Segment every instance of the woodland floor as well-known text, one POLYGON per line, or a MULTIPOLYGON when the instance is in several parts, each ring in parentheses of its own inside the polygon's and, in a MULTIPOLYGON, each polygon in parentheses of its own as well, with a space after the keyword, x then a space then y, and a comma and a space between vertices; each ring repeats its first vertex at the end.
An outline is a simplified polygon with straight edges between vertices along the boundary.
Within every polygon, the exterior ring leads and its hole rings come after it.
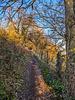
POLYGON ((54 98, 52 98, 52 91, 49 86, 45 83, 43 76, 41 73, 41 70, 39 68, 39 64, 35 58, 34 58, 32 54, 30 54, 30 51, 28 51, 23 48, 19 46, 17 46, 13 43, 9 43, 6 39, 2 39, 1 37, 0 43, 1 45, 0 50, 0 54, 1 70, 0 71, 1 75, 0 79, 1 78, 0 86, 1 84, 0 89, 1 87, 0 96, 0 100, 54 100, 54 98), (16 98, 13 98, 11 94, 15 94, 16 98), (4 69, 3 71, 2 69, 3 67, 4 69), (19 75, 22 74, 24 75, 19 75), (12 68, 11 66, 12 64, 12 68), (5 66, 6 65, 8 66, 5 66), (8 83, 5 83, 6 82, 8 83), (23 87, 20 87, 21 86, 23 87))
POLYGON ((26 75, 27 77, 26 76, 25 81, 23 86, 23 90, 19 93, 18 92, 19 97, 18 100, 52 100, 51 97, 50 93, 48 92, 50 92, 49 88, 44 81, 43 77, 41 73, 41 71, 38 67, 38 63, 35 58, 31 55, 30 59, 31 57, 31 59, 29 63, 28 63, 26 75))

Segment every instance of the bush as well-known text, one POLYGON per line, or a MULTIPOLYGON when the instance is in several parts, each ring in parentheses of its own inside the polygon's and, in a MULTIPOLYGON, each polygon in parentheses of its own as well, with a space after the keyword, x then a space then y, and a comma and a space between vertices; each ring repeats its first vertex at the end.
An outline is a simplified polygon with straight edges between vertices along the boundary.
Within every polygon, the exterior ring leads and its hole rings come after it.
POLYGON ((67 92, 67 86, 66 88, 63 81, 59 81, 61 80, 53 74, 49 69, 47 63, 40 61, 38 57, 34 55, 34 56, 40 64, 39 66, 44 77, 44 79, 47 85, 51 88, 52 88, 52 94, 56 99, 57 100, 67 100, 64 98, 63 97, 64 94, 63 94, 66 90, 67 92), (63 90, 64 90, 64 91, 63 92, 63 90))
POLYGON ((14 44, 10 43, 6 40, 3 38, 0 39, 0 45, 1 43, 0 48, 0 55, 1 53, 0 58, 0 100, 14 100, 14 98, 17 98, 16 92, 22 89, 23 81, 20 80, 23 80, 23 76, 26 69, 26 65, 25 62, 28 62, 30 59, 29 55, 24 52, 26 51, 22 50, 22 49, 19 45, 19 47, 14 44))

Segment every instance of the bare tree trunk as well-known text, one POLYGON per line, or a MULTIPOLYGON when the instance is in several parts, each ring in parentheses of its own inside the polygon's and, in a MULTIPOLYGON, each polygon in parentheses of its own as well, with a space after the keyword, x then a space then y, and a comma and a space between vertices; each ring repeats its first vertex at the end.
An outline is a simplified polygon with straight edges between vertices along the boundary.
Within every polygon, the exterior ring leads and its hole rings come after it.
POLYGON ((67 61, 66 65, 67 79, 67 83, 69 87, 69 94, 72 94, 70 95, 75 96, 75 92, 74 88, 75 82, 75 68, 74 70, 75 65, 75 61, 73 59, 75 56, 75 50, 74 52, 75 44, 75 0, 64 0, 65 6, 65 16, 66 22, 65 20, 66 32, 66 36, 65 34, 66 40, 66 51, 67 61))
POLYGON ((43 57, 43 51, 41 49, 41 61, 43 57))
POLYGON ((48 55, 48 50, 47 53, 47 65, 48 63, 48 58, 49 60, 48 55))

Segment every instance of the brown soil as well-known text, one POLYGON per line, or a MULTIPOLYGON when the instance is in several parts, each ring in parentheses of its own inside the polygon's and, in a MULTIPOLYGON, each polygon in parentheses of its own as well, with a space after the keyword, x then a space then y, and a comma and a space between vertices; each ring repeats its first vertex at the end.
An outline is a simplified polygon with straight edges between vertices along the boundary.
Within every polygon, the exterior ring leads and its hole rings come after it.
POLYGON ((26 76, 25 81, 23 86, 23 90, 19 93, 19 97, 18 100, 52 100, 51 97, 52 96, 48 94, 50 94, 50 89, 49 88, 44 81, 43 77, 39 68, 38 67, 38 63, 35 58, 31 55, 31 59, 29 63, 28 63, 26 75, 25 78, 26 76))

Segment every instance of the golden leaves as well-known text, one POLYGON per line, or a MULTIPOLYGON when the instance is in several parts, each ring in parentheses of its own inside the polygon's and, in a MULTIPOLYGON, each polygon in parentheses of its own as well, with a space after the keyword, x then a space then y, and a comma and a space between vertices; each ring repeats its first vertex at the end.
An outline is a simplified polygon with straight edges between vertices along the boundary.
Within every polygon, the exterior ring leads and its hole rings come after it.
POLYGON ((69 0, 68 2, 68 6, 70 4, 69 0))

